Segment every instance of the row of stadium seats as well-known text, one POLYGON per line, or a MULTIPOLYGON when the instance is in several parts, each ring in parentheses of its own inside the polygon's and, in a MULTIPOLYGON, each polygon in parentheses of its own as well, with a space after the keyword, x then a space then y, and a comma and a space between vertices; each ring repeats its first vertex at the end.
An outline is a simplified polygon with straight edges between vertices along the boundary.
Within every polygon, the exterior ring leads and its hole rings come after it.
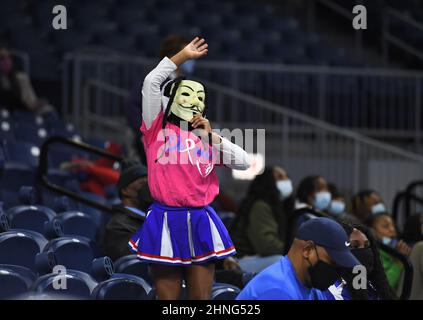
POLYGON ((34 66, 35 77, 55 78, 62 58, 65 53, 87 45, 107 47, 129 53, 134 53, 149 57, 157 57, 160 41, 171 32, 189 37, 200 35, 206 37, 210 45, 210 55, 215 60, 226 60, 257 62, 266 62, 344 65, 357 64, 347 57, 344 50, 333 48, 321 40, 319 35, 302 30, 297 19, 279 13, 278 8, 268 4, 258 6, 250 1, 236 2, 224 0, 218 6, 204 1, 185 1, 183 6, 177 1, 167 1, 163 4, 159 1, 131 1, 123 4, 118 1, 93 1, 88 4, 80 1, 65 2, 68 14, 68 29, 56 31, 51 27, 52 9, 57 3, 50 1, 35 5, 35 1, 22 2, 9 0, 10 9, 0 14, 0 24, 3 28, 3 36, 8 40, 9 46, 29 52, 32 60, 37 62, 34 66), (325 56, 321 54, 322 48, 327 48, 325 56), (47 64, 56 66, 56 68, 44 68, 47 64), (24 22, 17 26, 14 21, 24 22))

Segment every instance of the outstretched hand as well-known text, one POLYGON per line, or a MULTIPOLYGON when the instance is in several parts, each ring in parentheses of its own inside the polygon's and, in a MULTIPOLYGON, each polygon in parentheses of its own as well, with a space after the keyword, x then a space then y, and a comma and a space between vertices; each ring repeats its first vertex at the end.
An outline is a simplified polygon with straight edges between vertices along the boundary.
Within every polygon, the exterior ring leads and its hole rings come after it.
POLYGON ((171 58, 172 61, 178 66, 190 59, 197 59, 202 57, 207 54, 208 50, 208 45, 203 38, 196 37, 187 45, 184 48, 171 58))
POLYGON ((197 59, 207 54, 208 50, 208 45, 203 38, 195 37, 189 44, 184 47, 182 51, 183 51, 187 58, 192 59, 197 59))

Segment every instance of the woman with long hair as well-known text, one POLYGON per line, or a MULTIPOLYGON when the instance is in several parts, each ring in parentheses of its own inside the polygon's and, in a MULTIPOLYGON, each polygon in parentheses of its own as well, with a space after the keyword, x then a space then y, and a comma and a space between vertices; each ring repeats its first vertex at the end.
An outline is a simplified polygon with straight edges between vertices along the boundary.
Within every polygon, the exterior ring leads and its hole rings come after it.
POLYGON ((250 185, 246 196, 240 206, 239 212, 231 227, 231 234, 237 247, 240 265, 245 270, 251 272, 258 272, 277 260, 285 253, 286 247, 285 248, 289 216, 293 210, 292 183, 284 169, 276 166, 274 167, 266 167, 263 173, 256 176, 250 185))
POLYGON ((348 235, 352 253, 362 264, 365 268, 367 282, 365 286, 361 283, 357 286, 358 281, 354 281, 355 276, 356 278, 359 274, 352 273, 351 270, 340 269, 341 278, 325 292, 328 299, 333 300, 390 300, 397 299, 396 295, 390 286, 381 261, 377 243, 370 230, 365 226, 344 220, 341 224, 348 235))

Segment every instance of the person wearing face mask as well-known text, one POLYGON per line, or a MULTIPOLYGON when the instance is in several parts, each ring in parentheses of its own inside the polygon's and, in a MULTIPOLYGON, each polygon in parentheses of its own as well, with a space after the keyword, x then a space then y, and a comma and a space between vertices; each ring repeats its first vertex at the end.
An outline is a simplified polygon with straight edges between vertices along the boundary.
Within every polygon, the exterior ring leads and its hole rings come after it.
POLYGON ((345 231, 336 221, 328 218, 321 217, 305 221, 297 231, 294 241, 287 255, 282 257, 279 261, 265 269, 249 282, 237 297, 237 300, 327 300, 322 291, 328 289, 339 277, 338 269, 341 267, 351 269, 355 266, 360 264, 356 257, 351 253, 349 246, 349 240, 345 231))
POLYGON ((122 203, 114 206, 114 212, 112 217, 106 227, 102 243, 104 253, 114 261, 123 256, 133 254, 127 244, 132 235, 141 227, 145 219, 148 208, 153 201, 150 194, 147 181, 147 168, 141 164, 135 161, 125 161, 122 165, 122 170, 116 187, 122 203))
POLYGON ((332 198, 331 202, 329 206, 326 210, 328 214, 329 214, 333 217, 338 219, 343 217, 344 216, 346 212, 346 208, 345 199, 339 191, 336 185, 332 183, 328 185, 329 191, 331 194, 332 198))
POLYGON ((38 98, 33 88, 28 75, 23 72, 15 70, 12 58, 8 50, 4 47, 0 45, 0 105, 7 108, 12 111, 15 110, 22 110, 42 113, 54 111, 53 107, 46 101, 38 98))
POLYGON ((328 300, 392 300, 397 298, 394 292, 390 286, 384 271, 383 266, 379 257, 379 250, 376 241, 368 228, 360 224, 355 224, 343 219, 341 224, 349 237, 350 248, 352 253, 366 269, 366 275, 367 279, 366 288, 354 288, 354 278, 357 274, 351 273, 351 270, 340 270, 341 278, 335 281, 335 283, 326 290, 325 294, 328 300))
MULTIPOLYGON (((147 165, 147 162, 144 147, 142 143, 142 134, 139 129, 142 118, 142 101, 139 97, 140 92, 139 91, 140 84, 137 82, 132 90, 128 100, 125 104, 125 114, 127 122, 135 137, 135 150, 136 150, 140 160, 143 164, 147 165)), ((176 54, 188 44, 189 40, 179 35, 173 34, 164 38, 160 46, 159 53, 159 58, 163 60, 164 56, 169 58, 176 54)), ((190 75, 194 72, 195 66, 195 61, 193 60, 186 61, 167 77, 169 81, 184 75, 190 75)))
POLYGON ((307 176, 299 183, 297 191, 297 198, 296 200, 295 209, 300 209, 306 207, 310 207, 318 211, 323 211, 329 208, 332 198, 326 181, 323 177, 315 175, 316 176, 307 176))
POLYGON ((287 224, 293 208, 292 183, 284 169, 276 166, 274 167, 266 167, 262 174, 256 176, 250 185, 246 197, 242 202, 237 216, 234 221, 230 229, 231 236, 237 248, 238 255, 240 264, 243 269, 250 272, 258 272, 275 262, 278 261, 284 252, 287 234, 287 224))
MULTIPOLYGON (((417 242, 411 247, 403 240, 399 238, 395 224, 391 216, 386 213, 380 213, 373 216, 369 223, 374 233, 376 238, 384 244, 391 247, 410 259, 410 261, 413 267, 413 276, 412 291, 409 299, 423 299, 423 287, 422 283, 423 275, 423 242, 417 242)), ((381 249, 380 252, 381 259, 390 284, 393 289, 398 290, 400 286, 402 275, 404 271, 404 267, 397 259, 381 249)))
POLYGON ((368 219, 377 214, 382 213, 387 211, 386 207, 382 198, 376 191, 372 190, 363 190, 354 195, 351 202, 351 208, 349 211, 353 217, 355 217, 360 222, 366 224, 368 219))

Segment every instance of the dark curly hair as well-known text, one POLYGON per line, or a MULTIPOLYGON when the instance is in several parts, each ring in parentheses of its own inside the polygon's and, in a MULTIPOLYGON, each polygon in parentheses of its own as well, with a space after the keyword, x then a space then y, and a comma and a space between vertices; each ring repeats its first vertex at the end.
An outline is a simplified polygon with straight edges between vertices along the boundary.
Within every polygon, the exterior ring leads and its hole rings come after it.
MULTIPOLYGON (((364 225, 345 220, 339 221, 349 237, 355 228, 364 234, 365 234, 369 241, 371 250, 372 250, 374 259, 374 267, 370 274, 367 275, 367 280, 371 283, 377 294, 377 299, 386 300, 394 300, 398 299, 395 293, 390 286, 385 273, 380 257, 380 255, 377 243, 369 228, 364 225)), ((349 290, 352 300, 369 300, 370 297, 367 289, 360 289, 358 290, 353 287, 352 283, 354 276, 351 272, 343 271, 342 274, 342 278, 346 281, 348 290, 349 290)))

